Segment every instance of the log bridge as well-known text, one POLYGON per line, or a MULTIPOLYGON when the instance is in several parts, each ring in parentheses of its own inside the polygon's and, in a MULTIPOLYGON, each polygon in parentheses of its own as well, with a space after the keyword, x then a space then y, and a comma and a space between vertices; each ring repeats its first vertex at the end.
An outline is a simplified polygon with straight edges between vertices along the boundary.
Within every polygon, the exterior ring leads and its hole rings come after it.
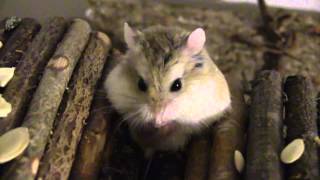
MULTIPOLYGON (((0 89, 2 95, 12 106, 12 111, 8 116, 0 119, 0 136, 15 127, 28 127, 31 140, 26 150, 12 161, 0 165, 0 179, 28 180, 37 179, 78 179, 139 180, 143 179, 176 180, 236 180, 275 179, 279 180, 292 179, 319 179, 319 147, 317 143, 319 120, 319 105, 314 82, 308 76, 300 75, 285 76, 268 62, 261 71, 257 71, 252 81, 249 93, 239 71, 232 71, 223 69, 231 90, 233 110, 228 113, 219 121, 202 134, 196 135, 184 150, 177 152, 159 152, 150 160, 144 158, 140 149, 130 138, 126 124, 119 124, 121 116, 114 111, 105 97, 102 85, 103 80, 109 72, 110 66, 119 54, 106 33, 93 30, 86 20, 78 19, 68 20, 61 17, 53 17, 40 24, 34 19, 24 18, 19 20, 10 27, 6 26, 9 18, 1 20, 0 39, 3 45, 0 50, 0 67, 16 67, 14 76, 5 88, 0 89), (304 154, 292 164, 283 164, 280 159, 280 151, 295 138, 302 138, 305 143, 304 154), (245 161, 243 171, 237 172, 234 161, 235 150, 242 152, 245 161)), ((274 51, 266 51, 264 61, 270 57, 274 51)), ((242 40, 232 35, 231 39, 242 40)), ((274 44, 278 39, 273 39, 274 44)), ((273 30, 266 28, 268 32, 273 30)))

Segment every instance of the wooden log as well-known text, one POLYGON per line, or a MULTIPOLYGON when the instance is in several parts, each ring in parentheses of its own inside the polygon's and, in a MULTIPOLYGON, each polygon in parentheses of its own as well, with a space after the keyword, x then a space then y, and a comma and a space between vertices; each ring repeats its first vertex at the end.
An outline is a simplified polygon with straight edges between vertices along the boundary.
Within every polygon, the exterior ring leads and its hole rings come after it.
POLYGON ((100 77, 106 58, 108 50, 110 49, 111 43, 108 37, 104 34, 100 32, 92 34, 92 35, 82 57, 79 62, 78 69, 73 75, 72 79, 69 85, 70 91, 66 101, 66 107, 63 111, 59 119, 53 132, 52 138, 50 139, 45 153, 39 169, 38 178, 47 179, 68 179, 74 159, 78 143, 81 137, 82 130, 86 120, 89 115, 89 111, 95 88, 96 88, 97 82, 100 77))
POLYGON ((139 148, 133 141, 130 136, 127 125, 121 122, 121 116, 116 115, 114 120, 116 121, 113 126, 114 130, 111 134, 109 141, 106 148, 105 157, 100 174, 99 179, 111 179, 136 180, 140 180, 140 172, 142 171, 143 159, 143 152, 139 148))
POLYGON ((243 82, 241 74, 242 71, 233 70, 225 74, 232 96, 232 110, 228 112, 220 121, 215 124, 211 135, 213 143, 210 150, 209 176, 208 180, 232 180, 241 178, 239 174, 235 168, 234 161, 234 154, 235 150, 244 151, 245 132, 246 128, 247 118, 247 109, 244 100, 244 91, 243 82))
POLYGON ((0 53, 0 67, 14 67, 19 63, 21 58, 25 53, 31 42, 33 38, 40 28, 40 26, 36 20, 28 18, 24 18, 19 25, 14 31, 10 37, 7 41, 5 46, 3 48, 0 53))
POLYGON ((91 108, 89 116, 78 147, 74 163, 73 164, 70 176, 70 179, 79 180, 94 179, 98 179, 99 174, 103 161, 103 154, 107 152, 104 151, 106 144, 109 140, 110 136, 110 120, 107 112, 109 105, 104 98, 105 96, 101 95, 96 92, 91 108))
POLYGON ((285 122, 287 129, 286 144, 297 138, 304 138, 305 150, 302 156, 295 162, 287 166, 287 178, 291 180, 292 179, 306 179, 315 180, 319 178, 319 158, 317 155, 317 146, 314 140, 314 138, 318 136, 316 118, 317 120, 316 107, 316 97, 315 90, 309 78, 301 76, 290 76, 286 79, 285 86, 285 92, 287 96, 288 100, 285 104, 286 113, 285 122))
MULTIPOLYGON (((318 136, 320 136, 320 93, 318 93, 317 96, 317 124, 318 132, 318 136)), ((320 156, 320 148, 318 147, 318 156, 319 158, 320 156)), ((320 171, 320 158, 319 159, 319 166, 318 164, 319 168, 319 173, 320 171)), ((318 145, 319 146, 319 142, 318 141, 318 145)))
POLYGON ((275 71, 262 71, 257 77, 254 83, 252 93, 252 101, 250 109, 247 152, 245 178, 249 180, 262 179, 270 179, 279 180, 283 179, 283 168, 280 159, 280 153, 283 147, 282 132, 283 125, 282 112, 282 79, 279 73, 275 71))
POLYGON ((12 162, 10 168, 5 172, 4 179, 29 180, 34 179, 37 173, 39 164, 49 137, 50 132, 60 103, 64 92, 67 86, 69 80, 77 62, 88 40, 90 31, 90 27, 88 23, 80 19, 76 19, 72 24, 70 28, 59 45, 53 56, 49 61, 39 85, 32 99, 26 116, 22 125, 23 127, 27 127, 29 129, 30 137, 30 144, 23 154, 12 162))
POLYGON ((45 23, 40 31, 36 36, 32 42, 29 49, 23 57, 21 63, 17 67, 15 71, 15 75, 8 84, 2 96, 12 105, 12 111, 4 118, 0 118, 0 135, 8 130, 21 124, 21 119, 22 121, 25 114, 33 93, 38 84, 41 77, 41 74, 50 57, 51 57, 58 43, 61 39, 67 25, 65 19, 57 17, 50 19, 45 23))
MULTIPOLYGON (((10 36, 15 28, 20 24, 21 20, 20 18, 16 17, 7 17, 0 20, 0 39, 2 46, 3 47, 7 40, 10 36)), ((1 50, 1 44, 0 46, 0 52, 1 50)))
POLYGON ((97 90, 95 92, 94 98, 90 109, 90 113, 83 131, 83 133, 77 149, 76 157, 71 170, 70 179, 80 180, 83 179, 98 179, 99 173, 104 159, 104 155, 106 155, 106 160, 108 151, 105 148, 110 139, 112 129, 111 122, 112 113, 110 112, 111 106, 110 102, 107 101, 106 95, 104 92, 103 84, 110 66, 110 59, 108 59, 103 70, 97 90))
POLYGON ((184 178, 184 173, 186 161, 186 155, 184 151, 179 151, 177 152, 163 152, 155 153, 152 158, 150 163, 149 161, 151 160, 146 160, 145 164, 146 164, 142 170, 141 175, 143 176, 139 179, 154 180, 183 180, 184 178))
POLYGON ((209 163, 210 142, 210 138, 209 138, 208 134, 202 134, 198 136, 193 137, 187 149, 187 161, 185 171, 184 179, 189 180, 205 180, 207 179, 209 163))

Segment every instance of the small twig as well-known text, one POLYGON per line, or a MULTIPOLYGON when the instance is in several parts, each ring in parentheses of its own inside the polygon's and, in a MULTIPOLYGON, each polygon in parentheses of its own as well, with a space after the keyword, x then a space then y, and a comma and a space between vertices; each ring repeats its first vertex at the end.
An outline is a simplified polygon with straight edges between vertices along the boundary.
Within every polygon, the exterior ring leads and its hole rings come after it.
POLYGON ((247 39, 239 35, 235 35, 231 37, 232 40, 245 44, 248 46, 263 50, 276 54, 284 55, 296 60, 299 60, 300 62, 300 59, 289 53, 284 50, 282 50, 274 46, 273 44, 269 43, 265 43, 259 44, 259 43, 248 40, 249 38, 247 39))
POLYGON ((265 26, 269 26, 270 24, 273 20, 273 19, 270 15, 268 11, 267 6, 264 0, 258 0, 258 5, 262 19, 265 26))

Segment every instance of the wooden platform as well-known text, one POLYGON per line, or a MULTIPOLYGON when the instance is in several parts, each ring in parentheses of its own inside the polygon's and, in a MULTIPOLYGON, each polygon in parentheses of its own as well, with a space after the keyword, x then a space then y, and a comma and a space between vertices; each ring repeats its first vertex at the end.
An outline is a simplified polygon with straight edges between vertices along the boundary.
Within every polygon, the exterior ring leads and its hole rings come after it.
MULTIPOLYGON (((319 179, 319 149, 314 139, 318 134, 317 123, 316 90, 310 78, 303 76, 285 76, 274 70, 259 71, 255 74, 248 93, 247 83, 243 83, 242 71, 222 65, 233 95, 233 110, 219 122, 202 134, 194 137, 185 149, 179 152, 159 152, 151 160, 145 159, 139 147, 131 140, 125 124, 119 124, 122 117, 112 110, 106 99, 102 87, 102 83, 118 53, 105 33, 94 31, 86 21, 78 19, 68 20, 56 16, 40 25, 36 20, 24 18, 11 28, 5 27, 6 20, 1 21, 1 30, 0 39, 4 45, 0 50, 0 67, 16 67, 14 78, 0 91, 5 99, 12 104, 13 109, 7 118, 0 118, 0 135, 15 127, 23 126, 30 128, 31 142, 26 150, 20 157, 0 166, 0 179, 106 179, 111 180, 134 179, 138 180, 143 179, 175 180, 182 179, 194 180, 217 179, 319 179), (279 157, 284 145, 296 138, 303 138, 307 146, 304 155, 295 163, 288 165, 281 163, 279 157), (234 150, 240 150, 245 156, 245 169, 240 173, 234 168, 234 150)), ((242 45, 233 44, 234 49, 239 55, 242 45)), ((231 37, 241 41, 241 37, 231 37)), ((253 53, 244 57, 253 57, 253 53)), ((112 35, 112 40, 118 37, 112 35)), ((260 59, 255 62, 264 62, 260 59)))

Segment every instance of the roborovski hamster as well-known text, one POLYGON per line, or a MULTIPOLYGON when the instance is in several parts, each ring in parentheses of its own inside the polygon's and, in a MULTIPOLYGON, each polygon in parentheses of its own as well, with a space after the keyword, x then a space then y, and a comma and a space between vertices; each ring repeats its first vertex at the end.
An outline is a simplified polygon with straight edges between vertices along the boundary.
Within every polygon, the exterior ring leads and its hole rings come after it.
POLYGON ((205 42, 206 38, 204 30, 200 27, 191 32, 175 27, 152 26, 142 31, 135 30, 126 23, 124 25, 124 38, 127 45, 128 49, 121 61, 112 69, 105 82, 105 88, 107 92, 107 96, 114 108, 123 115, 123 120, 127 121, 132 137, 144 150, 147 156, 158 150, 176 150, 183 148, 191 134, 196 133, 200 131, 214 122, 230 107, 231 101, 229 88, 224 76, 209 56, 205 48, 205 42))

